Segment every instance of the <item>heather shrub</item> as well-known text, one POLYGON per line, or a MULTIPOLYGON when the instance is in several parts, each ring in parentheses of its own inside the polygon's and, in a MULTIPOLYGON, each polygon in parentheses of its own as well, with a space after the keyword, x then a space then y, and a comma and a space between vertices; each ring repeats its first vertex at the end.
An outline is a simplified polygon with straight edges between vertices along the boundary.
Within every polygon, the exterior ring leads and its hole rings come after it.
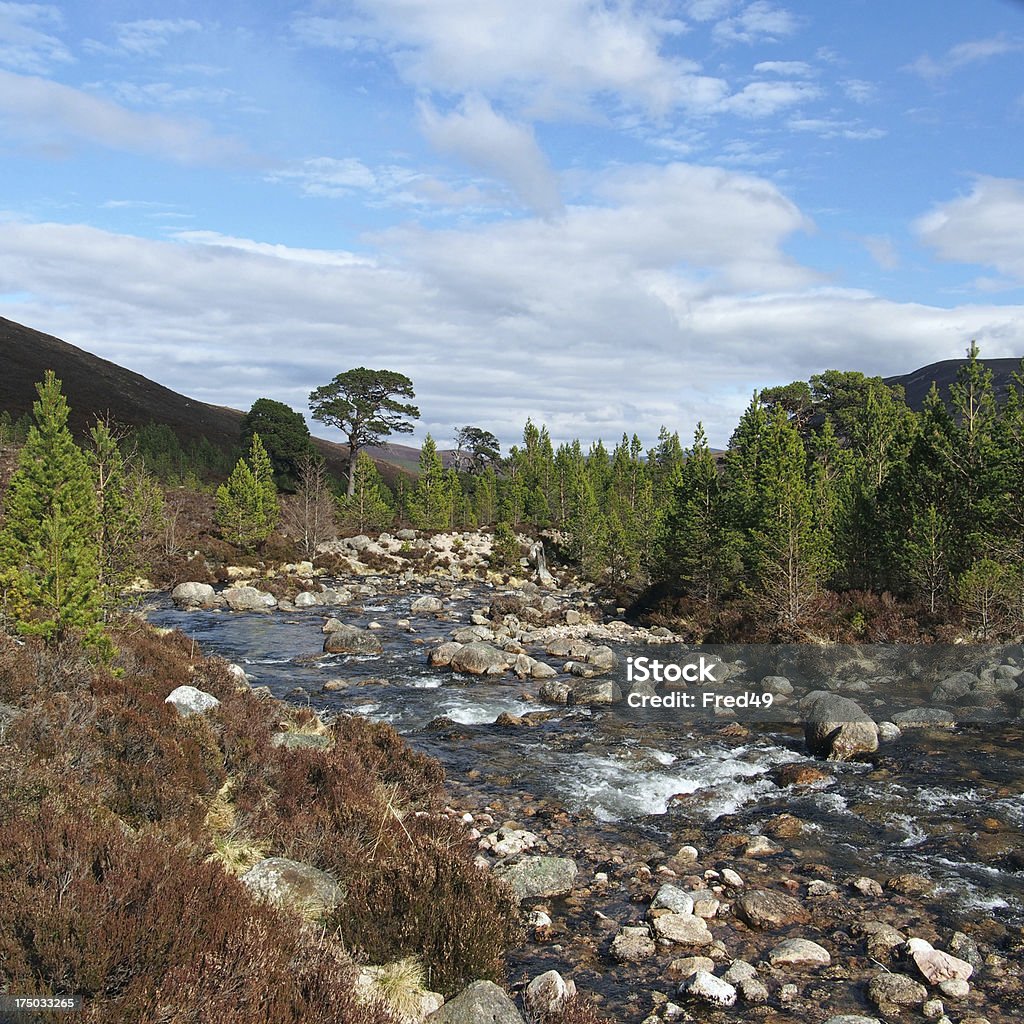
POLYGON ((276 1024, 384 1024, 391 1019, 380 1006, 357 1007, 353 994, 353 967, 326 947, 310 938, 297 919, 252 899, 245 888, 214 865, 192 861, 186 849, 155 834, 131 835, 82 806, 60 807, 47 797, 31 822, 0 821, 0 903, 6 910, 0 921, 0 957, 9 989, 26 994, 82 994, 88 1023, 152 1024, 216 1021, 220 1024, 247 1024, 259 1020, 276 1024))
POLYGON ((420 956, 428 968, 428 985, 450 996, 477 978, 502 981, 505 975, 505 950, 521 937, 516 900, 505 885, 473 864, 471 851, 466 846, 441 843, 422 832, 416 820, 412 822, 403 844, 364 863, 358 873, 346 879, 347 898, 328 920, 345 946, 376 964, 412 954, 420 956))

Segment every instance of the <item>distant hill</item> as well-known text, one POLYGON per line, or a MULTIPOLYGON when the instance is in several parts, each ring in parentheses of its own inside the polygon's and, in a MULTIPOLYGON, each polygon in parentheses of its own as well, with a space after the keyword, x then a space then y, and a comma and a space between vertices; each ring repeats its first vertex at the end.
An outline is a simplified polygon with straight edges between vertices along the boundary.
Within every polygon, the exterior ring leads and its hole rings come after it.
MULTIPOLYGON (((884 378, 888 385, 903 385, 908 405, 919 412, 933 383, 937 384, 941 398, 948 402, 950 385, 955 382, 960 368, 967 363, 968 359, 951 359, 937 362, 903 375, 884 378)), ((1013 374, 1021 371, 1021 358, 1001 358, 997 359, 983 359, 984 364, 993 374, 994 391, 998 402, 1004 401, 1013 374)))
MULTIPOLYGON (((8 410, 15 420, 30 412, 37 397, 35 386, 49 368, 58 375, 71 408, 70 427, 79 436, 85 434, 98 416, 109 415, 113 421, 131 428, 154 422, 169 426, 185 447, 204 438, 220 450, 230 454, 238 450, 243 411, 207 404, 180 394, 120 366, 82 350, 59 339, 0 317, 0 410, 8 410)), ((375 449, 372 454, 389 484, 410 462, 414 469, 419 451, 404 447, 391 459, 386 449, 375 449)), ((332 473, 342 476, 348 447, 320 438, 313 439, 332 473)))

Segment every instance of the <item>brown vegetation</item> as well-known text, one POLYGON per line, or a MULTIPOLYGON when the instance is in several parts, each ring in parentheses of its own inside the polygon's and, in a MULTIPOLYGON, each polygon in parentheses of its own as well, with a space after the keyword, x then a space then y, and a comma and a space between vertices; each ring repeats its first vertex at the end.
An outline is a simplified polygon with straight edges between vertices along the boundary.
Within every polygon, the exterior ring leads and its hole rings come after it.
POLYGON ((34 995, 79 993, 86 999, 85 1021, 175 1024, 179 1022, 383 1022, 391 1019, 381 1006, 357 1007, 353 994, 354 956, 386 963, 414 953, 422 957, 431 983, 449 993, 474 978, 503 978, 505 949, 517 934, 515 905, 507 889, 476 868, 461 825, 443 815, 443 772, 437 762, 408 748, 393 729, 358 718, 343 718, 324 730, 309 713, 237 688, 225 662, 203 657, 182 633, 160 635, 136 622, 114 632, 118 653, 110 667, 96 667, 72 641, 50 649, 0 636, 0 703, 10 706, 0 742, 0 950, 9 991, 34 995), (324 930, 310 931, 296 914, 257 902, 230 872, 253 855, 289 856, 330 872, 349 894, 324 930), (163 698, 186 682, 215 695, 223 703, 207 715, 182 718, 163 698), (293 730, 327 732, 333 743, 326 749, 286 749, 271 742, 284 723, 293 730))

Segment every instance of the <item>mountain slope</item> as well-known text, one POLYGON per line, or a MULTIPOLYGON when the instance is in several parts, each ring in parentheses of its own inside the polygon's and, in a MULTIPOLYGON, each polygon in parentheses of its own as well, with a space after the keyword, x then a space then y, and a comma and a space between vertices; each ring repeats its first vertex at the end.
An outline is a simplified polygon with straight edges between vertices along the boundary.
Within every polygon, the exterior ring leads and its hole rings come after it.
MULTIPOLYGON (((896 384, 904 386, 907 404, 918 412, 922 407, 933 382, 937 384, 941 397, 948 402, 950 385, 955 382, 959 369, 967 363, 968 359, 951 359, 937 362, 903 375, 885 378, 885 383, 892 385, 896 384)), ((1013 374, 1021 370, 1021 358, 1004 358, 1000 359, 982 359, 983 364, 992 372, 995 396, 1000 403, 1004 400, 1013 374)))

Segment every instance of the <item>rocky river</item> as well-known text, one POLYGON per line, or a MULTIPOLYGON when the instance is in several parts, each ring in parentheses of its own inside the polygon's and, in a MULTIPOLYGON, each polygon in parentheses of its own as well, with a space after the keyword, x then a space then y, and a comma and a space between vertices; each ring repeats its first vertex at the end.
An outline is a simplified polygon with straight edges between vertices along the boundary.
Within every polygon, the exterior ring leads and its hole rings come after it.
POLYGON ((386 575, 322 581, 334 604, 285 602, 271 613, 177 606, 166 596, 151 600, 146 617, 158 626, 175 627, 244 669, 252 685, 325 713, 354 713, 386 721, 446 766, 452 814, 465 818, 488 866, 535 856, 571 858, 579 869, 566 893, 523 901, 529 939, 510 959, 513 989, 551 968, 570 978, 612 1019, 808 1021, 903 1020, 1024 1021, 1021 926, 1024 922, 1024 721, 1019 717, 1022 650, 833 648, 826 660, 818 648, 686 648, 666 630, 640 630, 580 613, 567 597, 461 581, 404 583, 386 575), (881 728, 881 744, 851 760, 825 760, 808 754, 800 698, 821 688, 854 699, 881 728), (906 942, 916 938, 970 966, 972 978, 927 979, 906 942), (723 671, 708 684, 637 679, 653 665, 685 665, 701 655, 723 671), (507 656, 490 675, 452 671, 453 636, 464 645, 494 646, 507 656), (362 653, 324 653, 324 624, 333 616, 368 640, 362 653), (706 707, 639 706, 641 696, 710 692, 706 707), (761 702, 741 707, 734 698, 745 693, 761 702), (701 932, 676 933, 686 918, 701 932))

